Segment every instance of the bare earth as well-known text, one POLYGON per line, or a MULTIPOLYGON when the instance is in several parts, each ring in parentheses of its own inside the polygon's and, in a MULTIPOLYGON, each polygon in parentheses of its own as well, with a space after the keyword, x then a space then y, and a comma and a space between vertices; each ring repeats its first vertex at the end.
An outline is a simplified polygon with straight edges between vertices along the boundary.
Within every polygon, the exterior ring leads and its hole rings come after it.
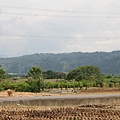
MULTIPOLYGON (((15 92, 14 90, 11 96, 12 97, 18 97, 33 96, 52 96, 67 95, 73 95, 88 94, 120 94, 120 89, 114 88, 108 88, 104 89, 93 89, 83 90, 76 92, 68 90, 66 93, 66 90, 64 91, 59 90, 59 93, 58 90, 51 90, 51 92, 44 92, 38 93, 24 92, 15 92)), ((7 91, 3 91, 5 92, 0 92, 0 98, 5 97, 9 97, 7 93, 7 91)))

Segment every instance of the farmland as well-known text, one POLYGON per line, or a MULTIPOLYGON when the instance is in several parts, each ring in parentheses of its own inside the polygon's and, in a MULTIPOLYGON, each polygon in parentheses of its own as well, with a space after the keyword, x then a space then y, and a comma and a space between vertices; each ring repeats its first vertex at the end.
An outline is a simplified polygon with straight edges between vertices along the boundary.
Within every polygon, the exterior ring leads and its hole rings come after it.
POLYGON ((85 106, 80 106, 62 107, 45 107, 35 106, 32 107, 28 106, 9 106, 1 107, 0 110, 0 116, 1 120, 119 120, 120 118, 120 106, 118 105, 83 105, 85 106))
MULTIPOLYGON (((38 67, 34 67, 31 69, 35 70, 38 69, 40 73, 40 74, 35 75, 30 73, 31 76, 27 79, 9 79, 11 78, 6 79, 2 79, 0 83, 0 116, 1 120, 119 120, 120 118, 119 111, 120 113, 120 77, 118 76, 110 75, 106 76, 106 75, 99 74, 99 69, 97 68, 97 73, 93 74, 84 75, 75 77, 77 75, 78 75, 76 71, 83 70, 83 69, 87 70, 90 68, 95 68, 97 67, 90 66, 86 66, 75 69, 71 72, 70 73, 66 79, 51 79, 53 80, 47 79, 48 80, 43 79, 42 72, 38 67)), ((92 73, 94 72, 89 72, 92 73)))
MULTIPOLYGON (((119 120, 120 118, 120 106, 119 102, 116 104, 108 104, 108 102, 105 103, 107 104, 99 104, 93 103, 95 104, 80 105, 76 105, 58 106, 40 106, 42 105, 36 106, 27 106, 19 104, 13 105, 2 105, 0 108, 0 120, 119 120)), ((120 93, 119 89, 111 88, 105 89, 94 89, 82 90, 82 92, 80 93, 71 93, 69 94, 75 96, 82 95, 91 96, 94 94, 98 95, 103 94, 106 96, 107 95, 111 93, 112 94, 120 94, 120 93)), ((33 93, 27 92, 13 92, 13 95, 9 99, 17 97, 25 98, 23 97, 28 96, 33 96, 37 97, 39 96, 43 97, 45 96, 49 97, 56 96, 66 96, 70 93, 61 93, 53 94, 53 90, 55 93, 55 89, 53 89, 50 94, 50 92, 33 93)), ((2 98, 8 98, 7 92, 5 91, 0 94, 2 98)))

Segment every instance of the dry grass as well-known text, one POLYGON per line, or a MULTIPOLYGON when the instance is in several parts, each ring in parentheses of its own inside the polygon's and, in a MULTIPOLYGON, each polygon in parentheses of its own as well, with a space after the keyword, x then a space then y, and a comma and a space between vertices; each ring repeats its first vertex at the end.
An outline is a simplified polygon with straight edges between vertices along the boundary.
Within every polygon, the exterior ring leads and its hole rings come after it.
MULTIPOLYGON (((46 96, 59 95, 57 94, 42 93, 38 93, 26 92, 16 92, 14 90, 11 96, 12 97, 18 97, 31 96, 46 96)), ((9 97, 7 91, 3 91, 5 92, 0 92, 0 97, 9 97)))
POLYGON ((81 106, 63 107, 58 107, 54 108, 50 107, 42 107, 38 106, 34 107, 24 106, 11 106, 1 107, 0 110, 0 120, 120 120, 120 106, 118 105, 87 105, 85 106, 81 106))
MULTIPOLYGON (((17 92, 13 91, 11 96, 13 97, 17 97, 32 96, 54 96, 65 95, 69 95, 73 94, 71 95, 86 94, 120 94, 120 89, 115 89, 117 88, 112 89, 114 88, 109 88, 105 89, 104 87, 104 89, 100 88, 96 88, 96 89, 91 88, 87 90, 81 90, 80 92, 76 93, 75 94, 73 90, 72 92, 68 90, 68 92, 65 92, 57 93, 56 90, 51 90, 51 92, 44 92, 38 93, 24 92, 17 92)), ((0 97, 9 97, 7 91, 2 91, 4 92, 0 92, 0 97)))

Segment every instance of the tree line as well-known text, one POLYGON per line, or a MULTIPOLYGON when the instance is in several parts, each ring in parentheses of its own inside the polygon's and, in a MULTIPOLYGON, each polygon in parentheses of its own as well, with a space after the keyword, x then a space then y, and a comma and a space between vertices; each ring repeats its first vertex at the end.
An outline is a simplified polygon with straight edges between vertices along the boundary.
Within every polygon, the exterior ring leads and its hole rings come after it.
POLYGON ((87 90, 88 87, 103 87, 103 86, 105 83, 109 85, 109 87, 120 87, 120 77, 117 77, 112 75, 108 75, 102 74, 100 68, 96 66, 81 66, 70 71, 66 74, 67 73, 62 73, 62 72, 58 74, 58 72, 54 72, 49 70, 50 71, 43 72, 41 68, 38 66, 33 66, 33 68, 32 66, 28 72, 27 79, 28 80, 22 81, 4 80, 6 76, 6 74, 5 69, 4 71, 2 67, 0 67, 0 81, 1 79, 0 86, 0 91, 10 89, 12 89, 16 91, 25 92, 40 92, 45 90, 46 89, 59 88, 63 89, 64 88, 68 89, 69 88, 77 88, 82 89, 84 86, 87 90), (56 82, 51 81, 45 82, 44 79, 48 78, 53 79, 55 76, 56 82), (58 79, 59 77, 59 81, 58 79))

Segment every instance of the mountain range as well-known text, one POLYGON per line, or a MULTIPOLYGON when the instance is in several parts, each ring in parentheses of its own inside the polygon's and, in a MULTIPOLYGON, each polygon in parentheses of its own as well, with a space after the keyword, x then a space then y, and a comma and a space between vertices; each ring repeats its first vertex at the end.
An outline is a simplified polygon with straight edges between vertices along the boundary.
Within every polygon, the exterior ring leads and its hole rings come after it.
POLYGON ((80 52, 64 53, 60 53, 56 54, 52 53, 42 53, 38 54, 38 53, 30 55, 26 55, 18 57, 4 58, 0 58, 0 65, 7 71, 5 72, 9 73, 26 74, 32 66, 40 66, 43 71, 51 70, 57 72, 68 72, 73 69, 80 66, 91 65, 98 66, 103 74, 114 74, 119 75, 120 73, 120 51, 118 50, 119 51, 105 52, 80 52))

